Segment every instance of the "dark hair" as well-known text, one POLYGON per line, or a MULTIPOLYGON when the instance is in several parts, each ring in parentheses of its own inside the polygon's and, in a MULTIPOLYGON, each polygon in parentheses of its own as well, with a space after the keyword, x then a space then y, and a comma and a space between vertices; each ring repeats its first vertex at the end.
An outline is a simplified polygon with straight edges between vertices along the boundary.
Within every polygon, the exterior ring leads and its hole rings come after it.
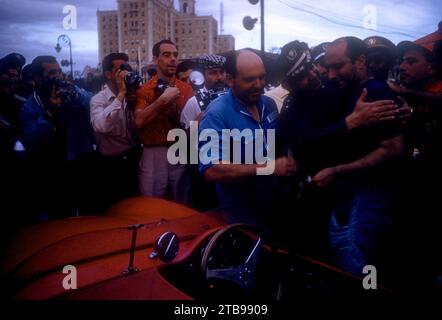
POLYGON ((106 71, 112 71, 113 67, 113 61, 118 60, 123 60, 126 62, 130 61, 129 60, 129 58, 127 54, 125 53, 112 53, 106 56, 105 56, 102 62, 102 64, 103 76, 106 71))
POLYGON ((177 76, 180 72, 184 72, 190 69, 194 69, 194 63, 192 61, 188 60, 183 60, 185 61, 180 62, 177 67, 176 72, 176 74, 177 76))
POLYGON ((165 39, 155 43, 155 44, 152 49, 152 54, 153 56, 158 58, 160 54, 160 46, 163 44, 169 44, 173 45, 177 48, 178 48, 176 44, 170 40, 169 39, 165 39))
POLYGON ((43 63, 57 63, 57 61, 55 57, 53 56, 36 56, 38 57, 34 58, 31 64, 32 74, 34 76, 42 76, 43 74, 44 69, 43 68, 43 63))
POLYGON ((339 43, 340 42, 345 42, 347 45, 346 51, 346 55, 350 58, 350 60, 354 63, 360 55, 365 55, 365 53, 367 49, 367 44, 359 38, 351 36, 346 36, 348 37, 342 37, 337 39, 333 41, 330 45, 334 45, 339 43))

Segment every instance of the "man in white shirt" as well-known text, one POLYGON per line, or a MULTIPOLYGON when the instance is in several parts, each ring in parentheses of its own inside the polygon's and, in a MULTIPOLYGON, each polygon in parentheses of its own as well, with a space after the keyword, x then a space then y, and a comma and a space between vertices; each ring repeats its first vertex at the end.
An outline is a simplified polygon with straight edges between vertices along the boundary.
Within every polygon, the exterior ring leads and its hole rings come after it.
POLYGON ((124 53, 111 53, 104 58, 102 63, 103 73, 106 83, 103 90, 93 97, 90 104, 91 123, 95 134, 98 150, 101 155, 101 165, 102 169, 100 177, 102 184, 103 199, 105 198, 108 205, 124 198, 138 194, 138 165, 140 154, 140 146, 134 128, 133 107, 135 92, 128 92, 125 81, 128 71, 120 67, 128 62, 128 56, 124 53))
MULTIPOLYGON (((203 69, 205 81, 203 91, 208 94, 210 90, 217 92, 226 88, 226 75, 224 67, 225 61, 225 57, 218 55, 204 55, 197 59, 198 65, 203 69)), ((190 121, 198 120, 202 111, 199 100, 198 94, 188 100, 181 113, 180 122, 184 125, 185 129, 188 129, 190 125, 190 121)), ((204 107, 207 107, 205 100, 204 102, 204 107)))
POLYGON ((287 90, 286 85, 282 84, 268 91, 263 95, 265 95, 273 99, 275 102, 277 106, 278 112, 281 112, 282 107, 285 99, 286 99, 290 92, 287 90))

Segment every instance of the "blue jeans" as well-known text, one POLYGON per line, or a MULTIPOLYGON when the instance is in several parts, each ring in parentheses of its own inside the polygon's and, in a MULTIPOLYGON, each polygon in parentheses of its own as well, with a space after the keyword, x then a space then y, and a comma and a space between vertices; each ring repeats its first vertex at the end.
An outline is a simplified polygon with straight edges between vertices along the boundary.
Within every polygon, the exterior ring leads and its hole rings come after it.
POLYGON ((337 266, 342 269, 353 274, 361 276, 364 265, 374 265, 378 271, 382 268, 382 249, 388 242, 388 237, 392 227, 397 208, 398 194, 398 190, 394 185, 368 184, 347 185, 339 190, 336 204, 332 213, 329 229, 330 242, 335 258, 337 266))

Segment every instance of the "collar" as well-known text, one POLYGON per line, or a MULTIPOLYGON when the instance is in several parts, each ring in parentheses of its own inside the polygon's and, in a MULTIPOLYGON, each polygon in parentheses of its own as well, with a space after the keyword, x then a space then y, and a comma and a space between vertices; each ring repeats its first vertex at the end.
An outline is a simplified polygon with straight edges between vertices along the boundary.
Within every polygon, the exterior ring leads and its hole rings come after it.
POLYGON ((103 92, 104 96, 106 100, 106 101, 111 102, 116 98, 116 96, 110 89, 107 84, 104 87, 103 92))
MULTIPOLYGON (((248 110, 248 108, 242 103, 238 100, 237 99, 233 93, 232 89, 229 89, 229 94, 233 102, 233 108, 238 112, 251 118, 255 120, 248 110)), ((260 115, 260 121, 262 122, 264 118, 266 107, 264 103, 262 95, 261 96, 257 104, 258 112, 260 115)))
POLYGON ((275 92, 276 91, 280 93, 280 97, 283 99, 287 97, 289 95, 290 91, 286 89, 281 85, 283 84, 281 84, 275 88, 275 92))
POLYGON ((33 96, 33 97, 36 102, 40 107, 40 108, 45 109, 45 106, 43 102, 37 92, 38 91, 34 91, 33 96))

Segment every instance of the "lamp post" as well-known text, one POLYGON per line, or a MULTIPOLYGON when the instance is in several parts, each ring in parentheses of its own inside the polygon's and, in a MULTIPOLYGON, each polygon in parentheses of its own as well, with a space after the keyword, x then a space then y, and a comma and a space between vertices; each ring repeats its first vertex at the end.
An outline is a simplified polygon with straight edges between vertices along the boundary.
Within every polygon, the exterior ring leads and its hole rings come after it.
MULTIPOLYGON (((256 5, 259 1, 260 3, 260 13, 261 33, 261 51, 264 52, 265 50, 265 40, 264 33, 265 35, 264 22, 264 0, 248 0, 252 5, 256 5)), ((258 19, 256 18, 252 18, 249 16, 247 16, 243 18, 243 24, 244 28, 248 30, 252 30, 258 19)))
POLYGON ((63 34, 58 37, 57 42, 55 49, 57 52, 58 53, 61 51, 62 47, 67 45, 69 46, 70 58, 69 62, 70 66, 70 73, 72 81, 74 79, 73 74, 73 70, 72 51, 71 40, 67 35, 63 34))

